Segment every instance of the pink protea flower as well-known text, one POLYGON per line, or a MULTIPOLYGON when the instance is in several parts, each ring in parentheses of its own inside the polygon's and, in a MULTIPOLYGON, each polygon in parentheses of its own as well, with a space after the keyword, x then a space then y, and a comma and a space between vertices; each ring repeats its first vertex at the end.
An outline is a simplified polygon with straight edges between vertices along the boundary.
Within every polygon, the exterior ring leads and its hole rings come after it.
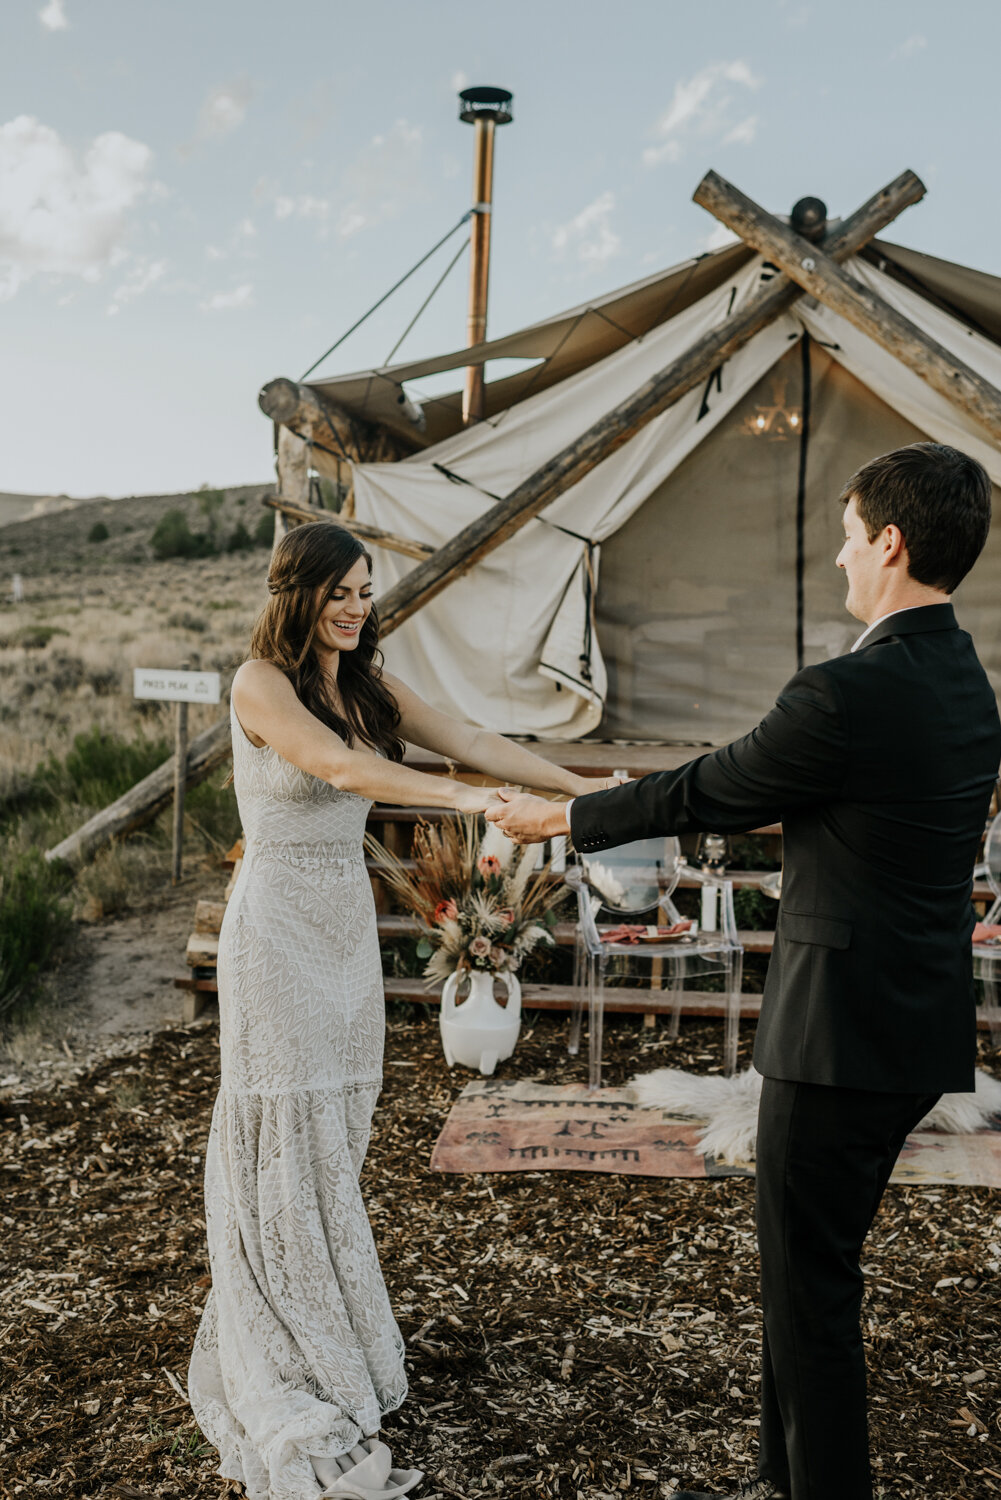
POLYGON ((435 908, 433 916, 433 923, 437 925, 449 920, 456 920, 458 916, 458 909, 454 899, 440 901, 435 908))
POLYGON ((477 867, 481 875, 486 879, 501 874, 501 866, 500 861, 495 855, 484 855, 478 860, 477 867))
POLYGON ((513 923, 515 918, 513 909, 499 909, 496 913, 497 918, 509 926, 513 923))

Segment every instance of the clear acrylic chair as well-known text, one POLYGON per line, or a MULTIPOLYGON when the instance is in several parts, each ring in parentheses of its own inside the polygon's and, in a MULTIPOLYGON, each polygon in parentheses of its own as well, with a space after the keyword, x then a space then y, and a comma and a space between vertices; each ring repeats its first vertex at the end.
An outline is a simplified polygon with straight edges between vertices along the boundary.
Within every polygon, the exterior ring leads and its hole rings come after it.
MULTIPOLYGON (((992 1043, 996 1047, 1001 1046, 1001 942, 986 944, 973 943, 974 977, 982 981, 983 990, 981 1014, 989 1027, 992 1043)), ((995 899, 982 921, 989 925, 1001 923, 1001 813, 997 814, 989 825, 985 839, 983 863, 976 865, 974 879, 985 879, 995 899)))
POLYGON ((672 996, 670 1035, 677 1036, 685 980, 698 975, 722 974, 725 1000, 724 1070, 728 1076, 736 1071, 743 956, 734 917, 732 881, 723 875, 707 874, 685 864, 676 837, 643 840, 603 852, 599 857, 582 856, 566 870, 565 881, 577 896, 578 917, 575 947, 574 995, 568 1051, 578 1054, 584 1006, 589 1015, 589 1088, 598 1089, 601 1079, 605 980, 609 959, 618 955, 652 960, 655 977, 672 996), (719 931, 699 931, 696 924, 686 940, 635 944, 603 940, 597 917, 602 908, 621 920, 657 911, 669 925, 682 920, 671 898, 683 871, 695 878, 699 884, 714 891, 720 916, 719 931))

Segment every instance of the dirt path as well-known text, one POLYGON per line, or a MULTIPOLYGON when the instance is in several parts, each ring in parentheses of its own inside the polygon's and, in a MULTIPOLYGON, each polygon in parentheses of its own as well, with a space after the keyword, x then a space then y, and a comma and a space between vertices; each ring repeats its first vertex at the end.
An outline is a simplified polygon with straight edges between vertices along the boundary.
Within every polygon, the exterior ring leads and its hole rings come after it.
POLYGON ((81 926, 71 951, 51 976, 51 998, 0 1047, 0 1097, 50 1085, 57 1080, 79 1074, 98 1060, 136 1050, 155 1033, 180 1024, 183 997, 172 981, 185 972, 184 951, 198 897, 221 895, 221 878, 200 872, 128 915, 92 926, 81 926))

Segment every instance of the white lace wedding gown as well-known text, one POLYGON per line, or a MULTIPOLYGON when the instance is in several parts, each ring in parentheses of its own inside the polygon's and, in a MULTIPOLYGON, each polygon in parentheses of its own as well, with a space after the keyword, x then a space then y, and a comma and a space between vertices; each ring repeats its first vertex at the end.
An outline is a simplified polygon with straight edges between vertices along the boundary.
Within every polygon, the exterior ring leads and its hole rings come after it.
POLYGON ((299 771, 269 747, 254 748, 231 710, 235 785, 246 841, 244 861, 222 923, 218 961, 222 1077, 206 1153, 205 1202, 212 1284, 191 1357, 188 1388, 195 1419, 220 1454, 219 1474, 244 1483, 249 1500, 303 1500, 318 1490, 309 1455, 337 1457, 380 1426, 381 1415, 398 1407, 407 1395, 403 1343, 391 1310, 358 1182, 383 1069, 384 997, 374 906, 361 841, 370 802, 299 771))

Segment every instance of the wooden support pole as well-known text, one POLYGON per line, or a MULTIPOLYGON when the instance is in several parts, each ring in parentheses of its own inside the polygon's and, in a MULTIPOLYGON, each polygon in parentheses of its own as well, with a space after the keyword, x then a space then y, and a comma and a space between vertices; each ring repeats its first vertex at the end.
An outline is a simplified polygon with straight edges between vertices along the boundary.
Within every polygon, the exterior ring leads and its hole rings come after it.
MULTIPOLYGON (((689 391, 703 383, 714 370, 793 303, 802 292, 790 278, 781 275, 760 288, 745 305, 601 419, 528 478, 511 493, 455 535, 429 559, 416 567, 378 602, 383 635, 398 626, 518 530, 689 391)), ((843 222, 825 242, 826 251, 838 261, 856 252, 907 206, 921 199, 926 189, 913 172, 907 171, 843 222)))
POLYGON ((834 262, 827 242, 814 246, 713 171, 704 178, 695 195, 695 200, 780 268, 804 290, 866 334, 987 431, 997 441, 1001 441, 1001 391, 876 294, 834 262))
POLYGON ((339 524, 363 540, 393 551, 421 560, 432 556, 435 550, 431 545, 401 537, 377 527, 358 521, 342 512, 320 511, 315 507, 292 504, 280 497, 265 497, 263 504, 299 521, 310 522, 318 520, 339 524))
MULTIPOLYGON (((188 702, 176 702, 176 721, 174 771, 174 793, 172 859, 172 884, 176 885, 181 881, 182 871, 183 827, 187 766, 188 742, 188 702)), ((186 662, 181 670, 189 670, 186 662)))

